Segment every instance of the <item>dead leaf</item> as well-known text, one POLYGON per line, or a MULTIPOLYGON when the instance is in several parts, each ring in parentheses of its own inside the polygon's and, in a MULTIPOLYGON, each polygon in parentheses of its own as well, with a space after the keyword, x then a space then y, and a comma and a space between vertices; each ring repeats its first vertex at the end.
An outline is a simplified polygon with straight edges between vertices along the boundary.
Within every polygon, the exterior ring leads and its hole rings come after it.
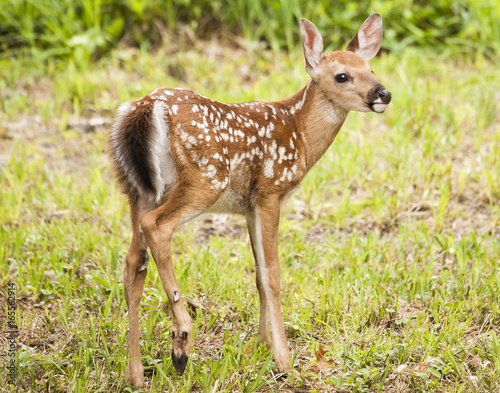
POLYGON ((322 344, 320 344, 318 349, 316 352, 315 350, 316 364, 311 368, 315 371, 323 372, 325 373, 329 372, 335 362, 332 359, 328 360, 325 359, 326 350, 324 348, 322 344))

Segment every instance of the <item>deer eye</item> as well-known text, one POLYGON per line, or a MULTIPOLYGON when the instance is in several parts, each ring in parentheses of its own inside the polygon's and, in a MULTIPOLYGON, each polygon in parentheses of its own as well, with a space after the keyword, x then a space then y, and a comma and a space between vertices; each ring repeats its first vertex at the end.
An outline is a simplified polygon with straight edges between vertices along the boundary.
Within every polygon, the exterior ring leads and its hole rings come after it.
POLYGON ((347 81, 348 80, 348 76, 344 73, 342 73, 335 76, 335 80, 339 83, 343 83, 347 81))

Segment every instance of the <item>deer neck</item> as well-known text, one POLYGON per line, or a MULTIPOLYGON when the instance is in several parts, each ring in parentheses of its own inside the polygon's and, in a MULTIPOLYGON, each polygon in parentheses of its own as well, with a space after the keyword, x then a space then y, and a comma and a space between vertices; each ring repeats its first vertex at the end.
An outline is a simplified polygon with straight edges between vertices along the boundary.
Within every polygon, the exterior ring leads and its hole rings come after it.
POLYGON ((305 144, 306 149, 306 165, 308 170, 317 162, 326 151, 337 135, 346 118, 348 111, 340 108, 333 102, 327 98, 321 90, 316 82, 310 80, 308 84, 296 94, 282 101, 282 104, 287 107, 296 129, 301 136, 305 144))

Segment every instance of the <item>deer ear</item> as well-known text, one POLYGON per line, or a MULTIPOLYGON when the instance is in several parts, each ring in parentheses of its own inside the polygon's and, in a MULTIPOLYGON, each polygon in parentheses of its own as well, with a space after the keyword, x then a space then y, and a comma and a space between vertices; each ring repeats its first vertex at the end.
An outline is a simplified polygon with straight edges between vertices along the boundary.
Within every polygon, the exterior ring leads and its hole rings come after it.
POLYGON ((315 73, 315 69, 318 65, 322 57, 323 47, 323 42, 322 38, 320 34, 312 22, 304 18, 300 18, 300 26, 302 41, 304 55, 305 61, 305 69, 312 77, 315 73))
POLYGON ((366 19, 356 34, 349 43, 346 50, 353 52, 361 57, 366 61, 368 61, 374 57, 378 52, 380 48, 383 34, 382 23, 382 18, 378 13, 374 13, 366 19))

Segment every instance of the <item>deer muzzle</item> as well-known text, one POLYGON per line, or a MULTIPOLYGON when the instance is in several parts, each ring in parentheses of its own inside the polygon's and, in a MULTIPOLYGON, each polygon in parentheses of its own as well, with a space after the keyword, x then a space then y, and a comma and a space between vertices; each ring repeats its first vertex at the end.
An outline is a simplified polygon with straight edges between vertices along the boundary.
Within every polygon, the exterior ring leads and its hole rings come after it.
POLYGON ((373 112, 381 113, 385 111, 391 101, 391 94, 382 84, 377 84, 369 91, 367 97, 368 105, 373 112))

